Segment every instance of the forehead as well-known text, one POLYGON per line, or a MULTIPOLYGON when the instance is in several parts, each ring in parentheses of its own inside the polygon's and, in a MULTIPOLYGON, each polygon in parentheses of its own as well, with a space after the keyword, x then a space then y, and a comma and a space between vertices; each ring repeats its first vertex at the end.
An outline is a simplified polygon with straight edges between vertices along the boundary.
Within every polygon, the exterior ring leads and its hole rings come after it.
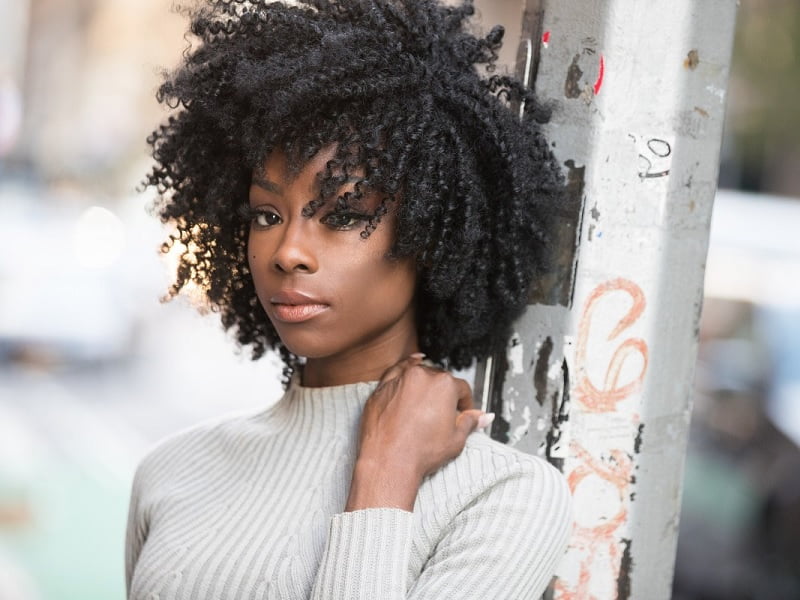
POLYGON ((369 186, 364 174, 364 166, 350 165, 345 166, 336 156, 336 144, 331 144, 324 147, 304 163, 294 162, 288 153, 280 148, 273 149, 266 157, 260 167, 253 170, 251 191, 259 188, 276 195, 303 194, 309 202, 315 199, 324 200, 324 205, 332 202, 337 198, 344 199, 348 206, 373 211, 380 205, 380 194, 369 186))

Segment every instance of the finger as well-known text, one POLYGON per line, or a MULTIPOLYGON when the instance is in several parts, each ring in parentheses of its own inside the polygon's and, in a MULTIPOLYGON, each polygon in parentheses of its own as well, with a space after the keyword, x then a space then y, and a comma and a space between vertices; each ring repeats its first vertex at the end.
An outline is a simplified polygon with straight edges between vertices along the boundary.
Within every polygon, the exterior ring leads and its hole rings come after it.
POLYGON ((467 411, 475 408, 474 406, 471 387, 469 385, 465 380, 457 378, 453 378, 456 385, 456 391, 458 398, 457 405, 457 409, 461 411, 467 411))
POLYGON ((495 418, 495 413, 491 412, 483 413, 479 418, 478 422, 477 429, 485 429, 490 427, 495 418))
POLYGON ((414 353, 402 359, 387 369, 380 378, 380 383, 384 383, 392 379, 399 377, 405 370, 411 366, 417 365, 421 363, 425 356, 423 353, 414 353))

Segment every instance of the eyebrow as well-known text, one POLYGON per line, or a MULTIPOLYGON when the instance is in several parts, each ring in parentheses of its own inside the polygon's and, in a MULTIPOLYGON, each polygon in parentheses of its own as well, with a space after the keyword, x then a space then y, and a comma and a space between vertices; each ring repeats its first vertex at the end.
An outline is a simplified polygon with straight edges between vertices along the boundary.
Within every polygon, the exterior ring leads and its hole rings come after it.
MULTIPOLYGON (((283 189, 280 185, 257 174, 252 176, 252 183, 265 190, 276 194, 283 195, 283 189)), ((350 176, 341 184, 358 183, 364 180, 364 177, 354 176, 350 176)))
POLYGON ((281 195, 283 194, 283 190, 281 186, 276 183, 269 180, 259 175, 253 175, 252 182, 259 187, 269 192, 281 195))

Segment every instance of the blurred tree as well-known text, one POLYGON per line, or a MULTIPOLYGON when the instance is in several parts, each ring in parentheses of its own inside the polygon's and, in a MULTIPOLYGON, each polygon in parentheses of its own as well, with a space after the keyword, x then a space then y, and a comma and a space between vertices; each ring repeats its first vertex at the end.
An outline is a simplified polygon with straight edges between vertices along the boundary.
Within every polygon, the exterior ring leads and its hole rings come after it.
POLYGON ((800 95, 800 61, 797 56, 800 42, 800 3, 795 0, 741 0, 730 83, 726 143, 721 184, 726 186, 800 197, 800 111, 797 106, 800 95))

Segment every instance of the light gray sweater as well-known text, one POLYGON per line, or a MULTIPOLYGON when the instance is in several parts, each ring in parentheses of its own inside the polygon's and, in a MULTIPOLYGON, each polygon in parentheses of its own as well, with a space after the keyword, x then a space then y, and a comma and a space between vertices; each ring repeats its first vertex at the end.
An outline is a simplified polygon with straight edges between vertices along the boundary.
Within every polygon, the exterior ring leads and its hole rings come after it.
POLYGON ((377 384, 373 382, 326 388, 302 388, 294 382, 281 399, 267 410, 194 427, 160 443, 141 463, 134 478, 126 543, 126 581, 130 600, 242 600, 246 599, 349 600, 536 599, 543 593, 565 548, 570 526, 570 495, 563 476, 545 461, 497 443, 483 433, 471 433, 462 454, 422 482, 413 511, 384 508, 344 512, 357 448, 358 423, 364 403, 377 384))

